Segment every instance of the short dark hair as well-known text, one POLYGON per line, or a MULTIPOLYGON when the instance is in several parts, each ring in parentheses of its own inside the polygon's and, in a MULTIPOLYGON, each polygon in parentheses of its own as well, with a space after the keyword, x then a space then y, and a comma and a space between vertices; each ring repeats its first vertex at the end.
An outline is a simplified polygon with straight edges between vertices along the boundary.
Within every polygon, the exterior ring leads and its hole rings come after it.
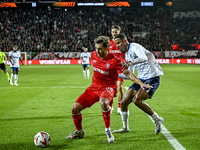
POLYGON ((121 31, 121 27, 118 25, 114 25, 111 27, 111 31, 112 29, 116 29, 120 31, 121 31))
POLYGON ((103 44, 103 47, 109 47, 110 43, 109 38, 105 36, 100 36, 93 41, 97 44, 103 44))
POLYGON ((117 39, 118 38, 122 40, 127 39, 126 35, 122 33, 121 33, 117 35, 116 35, 114 39, 117 39))

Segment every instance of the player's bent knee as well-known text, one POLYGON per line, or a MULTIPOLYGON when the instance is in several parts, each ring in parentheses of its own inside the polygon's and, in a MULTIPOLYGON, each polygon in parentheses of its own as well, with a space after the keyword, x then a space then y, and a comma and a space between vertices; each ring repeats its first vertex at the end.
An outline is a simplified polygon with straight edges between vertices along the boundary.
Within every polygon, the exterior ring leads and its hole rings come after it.
POLYGON ((133 99, 135 100, 133 101, 136 106, 140 106, 142 104, 142 100, 140 100, 136 98, 137 99, 133 99))
POLYGON ((78 103, 75 102, 72 107, 71 110, 72 114, 76 114, 81 113, 79 112, 83 109, 81 109, 82 107, 82 105, 78 103))
POLYGON ((104 98, 100 99, 99 103, 100 101, 100 105, 103 110, 107 110, 109 106, 109 100, 107 98, 104 98))

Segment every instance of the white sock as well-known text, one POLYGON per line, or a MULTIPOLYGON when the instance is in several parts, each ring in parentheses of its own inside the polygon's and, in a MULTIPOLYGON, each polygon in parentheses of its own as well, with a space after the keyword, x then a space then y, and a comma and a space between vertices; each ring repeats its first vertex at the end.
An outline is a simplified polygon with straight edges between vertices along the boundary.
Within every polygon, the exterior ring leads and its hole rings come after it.
POLYGON ((13 82, 13 78, 14 76, 15 75, 11 74, 11 80, 10 78, 11 84, 13 82))
POLYGON ((17 83, 18 77, 17 73, 16 75, 15 73, 15 83, 17 83))
POLYGON ((161 120, 160 119, 160 118, 156 112, 154 112, 151 116, 151 118, 155 121, 161 120))
POLYGON ((122 112, 121 115, 123 124, 123 128, 129 129, 128 120, 129 114, 129 110, 126 112, 122 112))
POLYGON ((84 69, 83 72, 84 77, 86 77, 86 71, 84 69))
POLYGON ((87 72, 87 76, 89 79, 90 75, 90 70, 88 68, 87 72))

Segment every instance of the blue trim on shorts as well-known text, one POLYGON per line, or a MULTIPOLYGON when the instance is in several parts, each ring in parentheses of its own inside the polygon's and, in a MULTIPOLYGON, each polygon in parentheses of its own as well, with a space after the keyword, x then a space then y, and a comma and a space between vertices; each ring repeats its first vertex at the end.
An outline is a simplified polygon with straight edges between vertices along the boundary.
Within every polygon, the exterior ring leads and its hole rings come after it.
POLYGON ((19 67, 11 67, 11 70, 14 71, 19 71, 20 70, 19 67))
POLYGON ((82 64, 82 66, 84 69, 88 67, 89 69, 89 64, 82 64))
MULTIPOLYGON (((147 83, 151 85, 152 86, 154 87, 152 88, 151 88, 149 92, 148 92, 150 100, 151 99, 153 95, 159 86, 160 84, 160 77, 158 76, 156 77, 150 78, 145 80, 141 79, 140 79, 142 82, 147 84, 147 83)), ((132 89, 133 89, 137 91, 140 89, 140 85, 139 85, 135 83, 133 84, 131 85, 133 86, 128 87, 132 89)))

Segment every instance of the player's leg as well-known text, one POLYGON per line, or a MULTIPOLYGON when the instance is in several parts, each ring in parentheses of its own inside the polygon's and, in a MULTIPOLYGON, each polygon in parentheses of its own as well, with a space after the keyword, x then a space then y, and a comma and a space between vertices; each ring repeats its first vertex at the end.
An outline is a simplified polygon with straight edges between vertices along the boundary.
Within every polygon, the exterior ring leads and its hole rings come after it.
POLYGON ((71 110, 72 114, 73 121, 76 128, 76 131, 72 134, 66 137, 66 139, 82 138, 83 138, 85 134, 82 129, 82 117, 81 110, 83 110, 83 106, 79 103, 75 102, 73 105, 71 110))
POLYGON ((158 134, 161 130, 161 125, 164 121, 162 117, 161 117, 154 111, 152 109, 148 104, 143 101, 145 100, 152 97, 154 93, 158 87, 160 82, 159 78, 156 77, 156 78, 150 80, 150 85, 154 86, 153 87, 152 89, 146 91, 141 89, 139 90, 133 99, 134 104, 150 116, 154 120, 155 124, 155 134, 158 134))
POLYGON ((17 82, 18 80, 18 76, 19 68, 16 68, 14 78, 15 82, 14 83, 15 86, 19 86, 17 82))
POLYGON ((102 114, 105 126, 105 132, 107 136, 108 142, 110 143, 114 142, 114 137, 111 132, 110 125, 111 110, 110 103, 114 102, 113 101, 114 91, 112 88, 109 87, 107 88, 102 92, 100 96, 100 100, 99 100, 102 111, 102 114))
POLYGON ((10 82, 10 78, 9 74, 6 70, 5 64, 3 63, 4 64, 0 64, 0 69, 3 70, 8 81, 10 82))
POLYGON ((99 100, 97 100, 95 101, 95 97, 97 97, 91 89, 90 88, 92 87, 90 87, 86 89, 84 93, 80 95, 73 105, 71 111, 74 124, 76 128, 76 131, 72 134, 66 137, 66 139, 83 138, 85 134, 82 129, 82 116, 81 111, 86 108, 91 106, 96 102, 99 100), (90 97, 87 96, 90 95, 90 97))
POLYGON ((9 74, 6 70, 5 68, 4 72, 8 81, 9 82, 10 82, 10 78, 9 74))
POLYGON ((118 80, 117 83, 117 92, 118 106, 117 113, 120 114, 121 114, 121 108, 120 104, 123 97, 124 92, 123 89, 123 82, 124 84, 123 79, 120 80, 118 80))
POLYGON ((13 85, 14 74, 16 73, 15 68, 13 67, 11 67, 12 75, 11 73, 10 84, 13 85))
POLYGON ((133 98, 137 91, 133 89, 128 89, 128 90, 123 97, 121 101, 121 112, 122 110, 121 114, 123 125, 123 127, 121 129, 113 131, 113 133, 120 133, 127 132, 131 131, 129 129, 128 120, 129 114, 128 105, 132 102, 132 98, 133 98))
POLYGON ((82 65, 83 69, 83 73, 85 80, 86 78, 86 69, 85 71, 86 68, 84 64, 82 65))
POLYGON ((87 76, 89 80, 90 74, 89 65, 87 65, 87 76))

